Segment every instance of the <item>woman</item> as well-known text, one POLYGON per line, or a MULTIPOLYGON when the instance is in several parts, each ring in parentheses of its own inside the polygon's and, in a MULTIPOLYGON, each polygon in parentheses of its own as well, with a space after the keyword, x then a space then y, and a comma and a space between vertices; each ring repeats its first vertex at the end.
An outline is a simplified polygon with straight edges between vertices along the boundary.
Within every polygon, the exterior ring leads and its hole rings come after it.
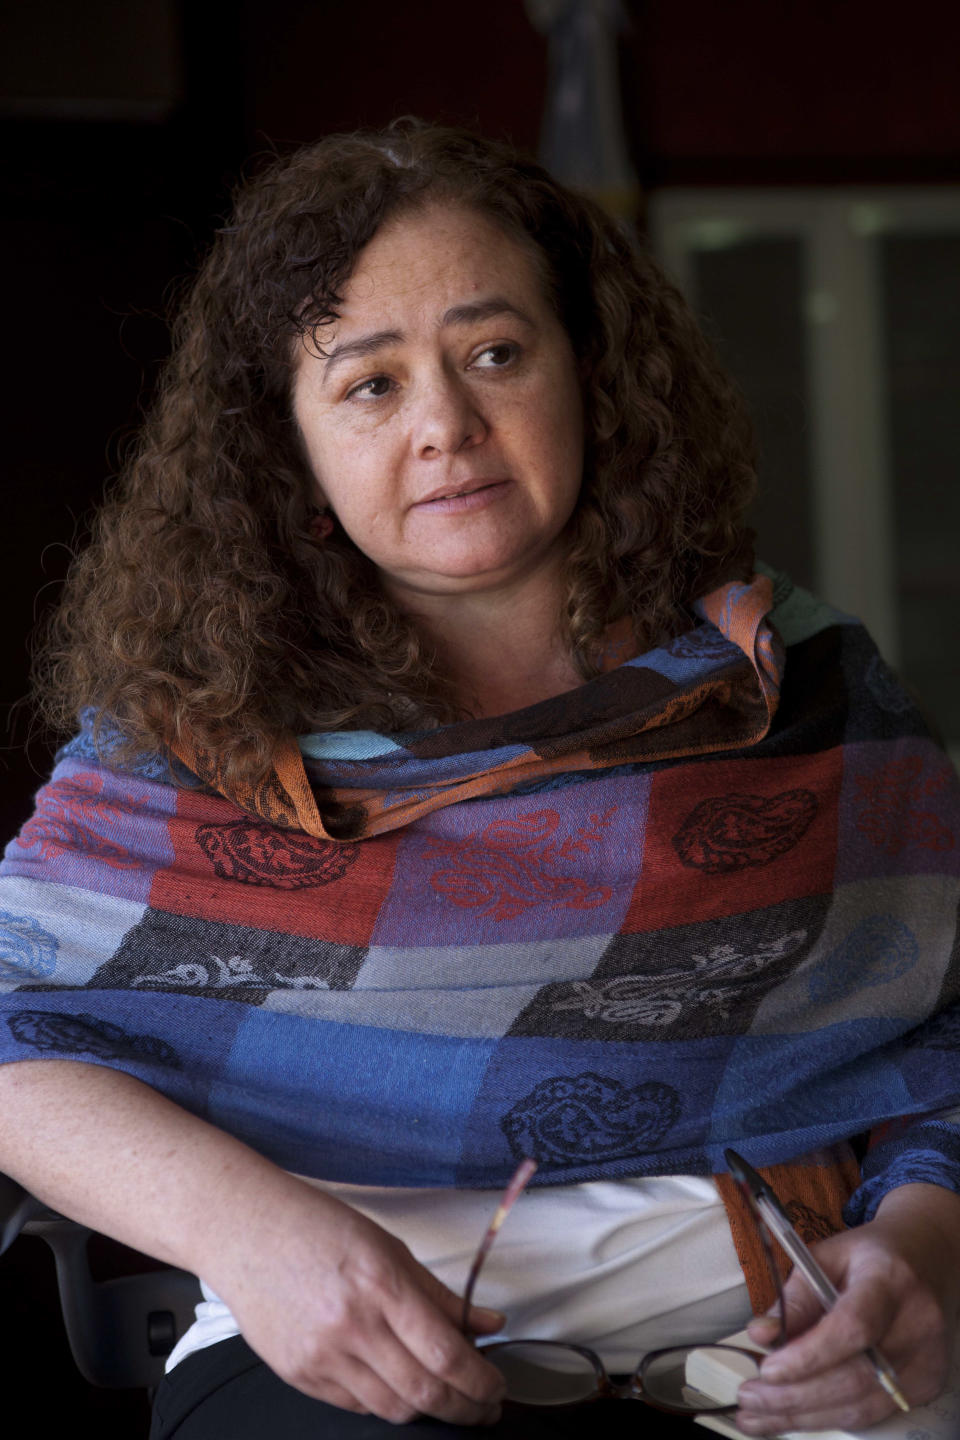
MULTIPOLYGON (((642 1349, 729 1334, 772 1299, 722 1155, 733 1144, 774 1178, 844 1296, 826 1319, 796 1277, 788 1283, 793 1341, 742 1394, 738 1421, 748 1434, 874 1421, 894 1408, 861 1357, 879 1343, 913 1402, 942 1387, 960 1287, 960 1062, 955 1051, 957 782, 860 628, 754 567, 742 515, 754 487, 749 427, 679 295, 615 224, 505 146, 410 121, 377 135, 334 137, 275 166, 244 190, 183 311, 164 388, 122 489, 71 576, 45 672, 53 718, 84 721, 3 865, 7 972, 0 1074, 7 1130, 0 1164, 52 1206, 205 1279, 207 1299, 157 1395, 154 1435, 381 1434, 385 1423, 518 1426, 526 1434, 582 1429, 591 1411, 499 1418, 503 1381, 461 1333, 458 1294, 497 1195, 524 1154, 540 1167, 488 1261, 468 1327, 478 1335, 551 1336, 592 1343, 613 1370, 629 1370, 642 1349), (882 1122, 860 1172, 848 1141, 882 1122)), ((631 1407, 607 1405, 607 1424, 636 1424, 631 1407)))

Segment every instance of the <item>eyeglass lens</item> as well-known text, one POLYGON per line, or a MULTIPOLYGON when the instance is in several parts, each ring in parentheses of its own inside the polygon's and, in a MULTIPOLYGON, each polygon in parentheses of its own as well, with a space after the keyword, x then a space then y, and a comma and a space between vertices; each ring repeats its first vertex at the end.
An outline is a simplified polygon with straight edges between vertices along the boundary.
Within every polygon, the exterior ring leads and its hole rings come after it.
POLYGON ((482 1351, 503 1375, 506 1381, 506 1397, 517 1402, 534 1405, 564 1405, 587 1399, 599 1391, 602 1377, 588 1357, 575 1350, 559 1345, 522 1341, 503 1343, 482 1351))
POLYGON ((644 1395, 654 1403, 678 1410, 685 1409, 702 1413, 735 1405, 740 1384, 759 1375, 759 1357, 755 1359, 749 1352, 730 1347, 700 1345, 666 1350, 650 1356, 641 1367, 640 1376, 644 1395))

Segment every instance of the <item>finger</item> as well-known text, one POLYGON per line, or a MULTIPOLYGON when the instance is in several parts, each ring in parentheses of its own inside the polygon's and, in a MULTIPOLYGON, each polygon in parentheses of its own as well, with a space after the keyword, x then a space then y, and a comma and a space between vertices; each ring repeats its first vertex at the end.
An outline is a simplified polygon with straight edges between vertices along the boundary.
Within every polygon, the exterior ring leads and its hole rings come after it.
MULTIPOLYGON (((408 1334, 400 1337, 388 1331, 377 1335, 370 1351, 376 1354, 376 1373, 378 1380, 408 1407, 409 1413, 402 1417, 401 1423, 405 1423, 419 1413, 454 1424, 471 1425, 487 1423, 499 1417, 499 1402, 504 1386, 503 1378, 455 1331, 450 1330, 451 1337, 485 1373, 477 1396, 464 1390, 463 1367, 453 1345, 445 1343, 423 1356, 416 1354, 408 1334)), ((371 1392, 366 1387, 364 1397, 371 1392)))
POLYGON ((889 1291, 877 1276, 860 1280, 856 1287, 843 1293, 834 1308, 827 1315, 822 1312, 815 1323, 790 1339, 786 1345, 765 1358, 761 1365, 761 1374, 764 1381, 777 1384, 792 1383, 827 1371, 860 1354, 870 1346, 879 1343, 887 1332, 896 1312, 897 1297, 889 1291))
MULTIPOLYGON (((441 1312, 459 1328, 461 1323, 464 1299, 451 1290, 424 1267, 418 1266, 418 1276, 423 1290, 441 1312)), ((505 1325, 507 1316, 502 1312, 486 1307, 471 1305, 468 1315, 468 1328, 470 1333, 481 1334, 494 1333, 505 1325)))
MULTIPOLYGON (((505 1380, 459 1330, 461 1300, 427 1272, 423 1272, 429 1277, 424 1289, 435 1304, 424 1304, 424 1294, 419 1291, 408 1291, 397 1307, 390 1309, 385 1318, 399 1341, 429 1372, 461 1392, 464 1396, 484 1406, 500 1403, 505 1389, 505 1380)), ((501 1328, 505 1320, 497 1311, 480 1312, 496 1319, 497 1323, 485 1326, 485 1331, 501 1328)))
POLYGON ((755 1343, 766 1346, 770 1346, 775 1342, 780 1330, 780 1321, 777 1315, 757 1316, 747 1324, 747 1333, 755 1343))
POLYGON ((313 1398, 335 1407, 358 1414, 370 1414, 369 1409, 353 1395, 334 1382, 330 1382, 317 1388, 303 1391, 313 1398))
POLYGON ((895 1407, 885 1392, 880 1391, 878 1396, 873 1396, 829 1410, 821 1408, 802 1410, 764 1411, 738 1409, 734 1418, 735 1423, 745 1434, 779 1436, 787 1432, 833 1430, 852 1432, 866 1429, 892 1414, 895 1407))
POLYGON ((393 1424, 408 1424, 419 1414, 416 1406, 410 1398, 398 1392, 389 1379, 358 1358, 341 1354, 337 1358, 337 1381, 318 1377, 296 1387, 313 1398, 359 1414, 370 1414, 393 1424))
MULTIPOLYGON (((824 1313, 823 1307, 805 1283, 791 1287, 788 1282, 784 1287, 784 1304, 785 1334, 788 1339, 795 1338, 809 1329, 821 1319, 824 1313)), ((779 1304, 775 1304, 765 1315, 755 1317, 747 1325, 747 1332, 754 1343, 770 1348, 776 1345, 781 1335, 781 1317, 779 1304)))
MULTIPOLYGON (((806 1332, 821 1321, 825 1313, 824 1307, 807 1280, 798 1269, 793 1269, 783 1285, 784 1308, 786 1319, 786 1329, 788 1337, 794 1338, 806 1332)), ((771 1317, 779 1319, 779 1307, 774 1306, 768 1313, 771 1317)), ((838 1277, 833 1275, 834 1284, 838 1283, 838 1277)))
POLYGON ((760 1379, 752 1380, 740 1387, 737 1398, 738 1403, 744 1410, 770 1414, 811 1413, 815 1410, 840 1410, 874 1397, 879 1383, 866 1357, 861 1357, 811 1379, 794 1384, 772 1385, 760 1379))
MULTIPOLYGON (((506 1323, 507 1316, 502 1312, 484 1307, 471 1305, 468 1315, 468 1327, 471 1334, 490 1334, 495 1333, 502 1329, 506 1323)), ((458 1324, 460 1316, 458 1312, 457 1319, 458 1324)))
POLYGON ((305 1363, 297 1373, 281 1377, 311 1398, 360 1414, 371 1414, 392 1424, 407 1424, 421 1414, 429 1414, 461 1424, 484 1424, 499 1417, 499 1407, 483 1406, 467 1401, 431 1376, 409 1355, 386 1328, 379 1328, 368 1335, 376 1361, 344 1351, 321 1353, 313 1364, 305 1363), (324 1374, 324 1365, 335 1361, 335 1376, 324 1374))

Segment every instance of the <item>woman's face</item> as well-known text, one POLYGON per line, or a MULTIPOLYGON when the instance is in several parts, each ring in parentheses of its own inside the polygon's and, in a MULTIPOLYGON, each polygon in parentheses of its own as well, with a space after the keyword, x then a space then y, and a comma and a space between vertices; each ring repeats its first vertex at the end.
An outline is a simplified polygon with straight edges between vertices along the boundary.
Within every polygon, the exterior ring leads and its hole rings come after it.
POLYGON ((386 223, 362 252, 345 288, 340 318, 323 331, 324 358, 303 346, 294 383, 294 410, 322 502, 329 505, 352 540, 378 566, 389 594, 415 607, 417 595, 451 595, 497 589, 538 572, 551 573, 560 556, 560 535, 577 502, 583 466, 583 405, 572 347, 546 296, 531 255, 475 211, 437 204, 386 223))

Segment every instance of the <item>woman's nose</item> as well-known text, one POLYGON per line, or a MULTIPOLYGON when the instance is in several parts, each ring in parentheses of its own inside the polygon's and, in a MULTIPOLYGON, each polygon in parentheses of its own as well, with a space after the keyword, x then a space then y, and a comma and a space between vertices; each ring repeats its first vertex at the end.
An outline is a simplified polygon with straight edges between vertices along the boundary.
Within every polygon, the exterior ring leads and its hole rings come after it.
POLYGON ((434 378, 423 386, 415 405, 413 438, 416 454, 427 458, 431 455, 452 454, 478 443, 486 436, 487 426, 467 385, 454 375, 444 374, 434 378))

